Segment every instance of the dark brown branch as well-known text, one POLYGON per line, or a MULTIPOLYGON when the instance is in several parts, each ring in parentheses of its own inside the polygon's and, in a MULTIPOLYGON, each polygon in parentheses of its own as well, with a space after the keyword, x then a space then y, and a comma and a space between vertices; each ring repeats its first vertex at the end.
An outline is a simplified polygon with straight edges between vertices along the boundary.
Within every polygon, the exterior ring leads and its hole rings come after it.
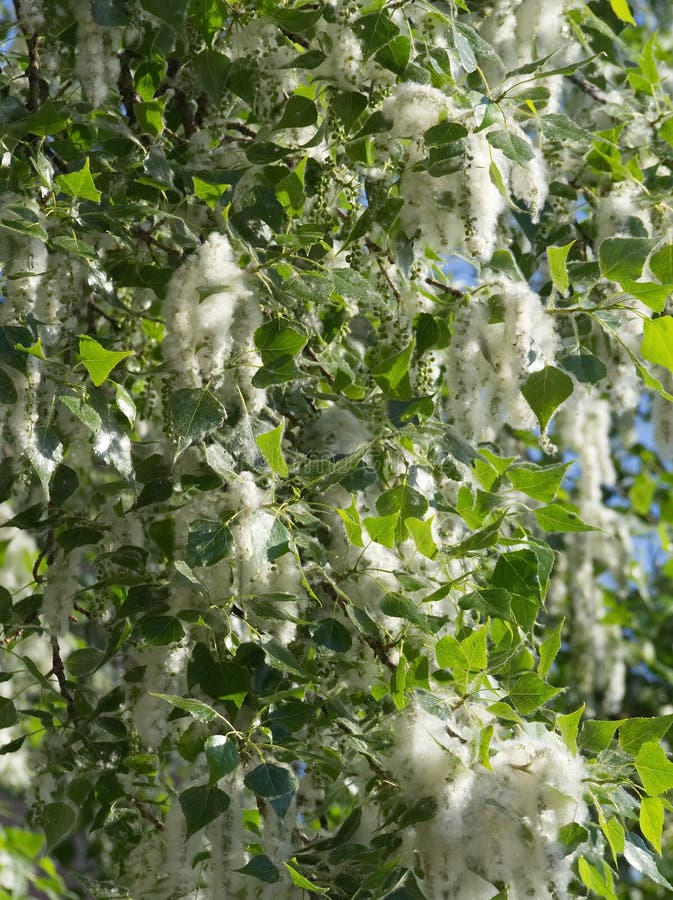
POLYGON ((430 277, 426 277, 425 282, 428 284, 455 298, 464 298, 465 295, 463 291, 441 282, 430 277))
POLYGON ((118 90, 126 111, 126 117, 129 123, 135 123, 135 118, 134 108, 139 99, 135 90, 134 81, 129 62, 130 56, 129 52, 125 50, 119 54, 120 70, 117 84, 118 90))
POLYGON ((40 36, 36 31, 28 40, 28 57, 29 61, 26 73, 28 80, 28 101, 27 106, 30 112, 35 112, 39 109, 40 105, 42 90, 41 79, 39 73, 39 44, 40 36))
POLYGON ((60 653, 60 649, 57 637, 51 636, 52 656, 52 667, 53 673, 58 682, 61 695, 65 701, 68 712, 68 717, 73 720, 76 714, 73 699, 67 684, 64 667, 60 653))
POLYGON ((254 139, 257 135, 256 131, 243 123, 235 121, 227 121, 225 124, 225 129, 237 131, 244 136, 254 139))
POLYGON ((609 102, 608 98, 605 93, 593 84, 577 74, 574 74, 568 77, 579 89, 600 103, 605 104, 609 102))
POLYGON ((131 798, 131 802, 138 811, 141 816, 151 823, 158 830, 164 830, 164 823, 148 811, 144 805, 134 797, 131 798))

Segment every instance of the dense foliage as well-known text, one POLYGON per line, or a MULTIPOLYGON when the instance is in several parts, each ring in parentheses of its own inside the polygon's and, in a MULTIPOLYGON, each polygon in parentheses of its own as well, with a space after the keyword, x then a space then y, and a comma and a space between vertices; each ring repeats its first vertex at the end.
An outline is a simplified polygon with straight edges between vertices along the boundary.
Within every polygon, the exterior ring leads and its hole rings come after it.
POLYGON ((673 477, 673 102, 673 35, 666 30, 667 3, 618 0, 260 0, 17 0, 2 15, 0 218, 1 625, 0 726, 0 898, 377 898, 444 900, 671 897, 673 828, 668 818, 673 776, 665 735, 673 721, 672 481, 673 477))

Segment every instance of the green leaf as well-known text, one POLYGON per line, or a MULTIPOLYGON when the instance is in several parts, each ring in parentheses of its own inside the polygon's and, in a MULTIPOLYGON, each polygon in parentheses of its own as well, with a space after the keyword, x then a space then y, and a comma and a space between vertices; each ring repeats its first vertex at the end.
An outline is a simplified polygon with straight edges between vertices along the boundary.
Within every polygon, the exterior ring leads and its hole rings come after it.
POLYGON ((543 433, 551 417, 558 407, 572 394, 573 384, 570 377, 554 366, 548 366, 543 369, 532 373, 521 387, 521 392, 537 418, 543 433))
POLYGON ((635 756, 644 742, 659 742, 667 733, 673 723, 673 715, 655 717, 636 717, 628 719, 621 724, 619 735, 619 744, 624 751, 635 756))
POLYGON ((176 695, 150 692, 153 696, 163 700, 171 704, 175 707, 189 713, 193 718, 202 723, 206 724, 217 718, 222 718, 218 712, 203 702, 189 698, 176 695))
POLYGON ((543 678, 548 674, 561 646, 561 634, 565 620, 561 620, 555 628, 549 634, 542 643, 539 648, 539 660, 537 668, 538 674, 543 678))
POLYGON ((494 147, 501 150, 505 155, 520 165, 525 166, 527 162, 533 159, 535 155, 532 147, 529 141, 507 130, 496 131, 488 132, 486 136, 489 143, 494 147))
POLYGON ((561 692, 559 688, 554 688, 547 684, 535 673, 527 672, 517 678, 511 687, 509 692, 510 698, 516 709, 523 715, 529 715, 550 699, 561 692))
POLYGON ((588 839, 589 833, 586 828, 574 822, 572 822, 562 827, 559 832, 559 839, 565 850, 564 856, 574 852, 577 847, 588 839))
POLYGON ((393 618, 399 618, 416 625, 424 630, 430 630, 428 617, 421 611, 414 602, 403 595, 395 592, 387 592, 381 600, 380 606, 381 610, 384 614, 393 618))
POLYGON ((634 834, 630 840, 626 839, 624 847, 624 858, 635 870, 673 893, 673 886, 661 874, 657 868, 651 853, 640 839, 634 834))
POLYGON ((545 466, 538 466, 531 464, 523 464, 511 466, 506 470, 506 475, 513 487, 530 497, 542 502, 551 503, 555 498, 566 472, 572 462, 545 466))
POLYGON ((369 536, 373 541, 391 549, 395 544, 396 536, 396 529, 400 516, 399 512, 390 515, 374 517, 368 517, 363 520, 363 524, 369 536))
POLYGON ((433 516, 426 520, 421 520, 415 517, 411 516, 404 519, 404 524, 410 535, 418 551, 427 558, 432 559, 437 555, 438 549, 435 543, 432 531, 433 516))
POLYGON ((62 546, 66 554, 75 548, 97 543, 103 536, 103 532, 89 526, 74 526, 65 531, 60 533, 57 538, 58 543, 62 546))
POLYGON ((557 503, 553 503, 544 507, 534 510, 534 514, 540 527, 547 532, 575 532, 596 531, 601 529, 586 524, 581 518, 578 513, 557 503))
POLYGON ((66 128, 68 124, 68 120, 63 118, 50 99, 41 106, 39 110, 33 113, 28 117, 17 122, 17 126, 21 126, 22 131, 41 137, 44 137, 55 134, 66 128))
POLYGON ((55 178, 55 182, 60 192, 64 193, 74 198, 80 198, 96 202, 100 201, 102 194, 96 187, 90 169, 90 164, 88 156, 81 169, 70 173, 66 175, 59 175, 55 178))
POLYGON ((608 747, 616 730, 624 720, 587 720, 582 725, 578 742, 579 747, 584 751, 591 753, 599 753, 608 747))
POLYGON ((359 547, 364 547, 359 513, 355 503, 354 498, 351 498, 351 503, 349 507, 335 510, 343 521, 347 537, 350 543, 359 547))
POLYGON ((232 738, 217 734, 209 736, 204 743, 204 750, 208 766, 210 778, 209 783, 214 784, 221 778, 236 769, 240 763, 240 758, 236 744, 232 738))
POLYGON ((628 24, 635 26, 636 24, 629 7, 627 0, 609 0, 611 8, 617 17, 622 21, 628 24))
POLYGON ((364 60, 368 59, 400 33, 398 28, 382 8, 379 12, 368 14, 356 20, 351 27, 359 39, 362 45, 364 60))
POLYGON ((185 632, 179 620, 173 616, 162 616, 150 615, 143 618, 139 624, 141 635, 148 643, 154 646, 166 646, 179 641, 184 637, 185 632))
POLYGON ((548 140, 561 142, 568 141, 588 143, 592 141, 593 137, 591 132, 577 125, 572 119, 562 114, 553 113, 541 116, 539 120, 542 133, 548 140))
POLYGON ((663 316, 653 319, 646 319, 644 323, 644 332, 641 350, 643 357, 650 362, 663 366, 673 373, 673 316, 663 316))
POLYGON ((13 381, 4 369, 0 369, 0 403, 7 404, 12 404, 16 403, 18 396, 13 381))
POLYGON ((168 404, 175 429, 179 436, 191 442, 200 440, 207 434, 220 427, 226 416, 225 409, 217 399, 209 390, 195 389, 180 389, 169 394, 168 404))
POLYGON ((163 118, 164 108, 164 104, 162 100, 154 99, 149 101, 136 103, 133 108, 134 114, 142 131, 145 133, 156 137, 161 134, 164 128, 164 122, 163 118))
POLYGON ((394 355, 383 360, 371 370, 377 384, 387 393, 392 392, 394 396, 400 395, 398 399, 409 399, 409 367, 414 346, 413 338, 405 349, 394 355))
POLYGON ((673 284, 673 243, 667 243, 662 247, 651 255, 649 262, 649 266, 653 274, 664 284, 673 284))
POLYGON ((300 352, 307 342, 307 338, 299 326, 283 318, 278 318, 270 321, 255 331, 254 338, 255 346, 260 352, 265 366, 288 357, 292 358, 300 352))
POLYGON ((298 128, 310 126, 317 121, 317 110, 313 101, 308 98, 301 95, 294 95, 289 98, 277 127, 278 129, 285 128, 298 128))
POLYGON ((45 805, 40 811, 41 824, 46 836, 46 850, 50 851, 68 835, 73 828, 77 820, 77 815, 70 805, 62 802, 53 802, 45 805))
POLYGON ((569 286, 569 279, 567 267, 567 258, 571 248, 575 243, 574 239, 562 247, 548 246, 546 251, 551 278, 554 285, 561 294, 565 295, 569 286))
POLYGON ((673 766, 657 741, 645 742, 640 748, 634 762, 635 768, 645 789, 650 796, 657 796, 673 788, 673 766))
POLYGON ((602 242, 599 248, 599 261, 602 274, 608 279, 619 282, 628 281, 636 281, 641 276, 645 262, 651 249, 652 243, 648 238, 608 238, 602 242))
POLYGON ((262 763, 244 777, 244 785, 257 795, 265 799, 270 799, 284 796, 293 793, 297 786, 297 779, 290 769, 270 763, 262 763))
POLYGON ((108 351, 94 339, 87 335, 80 335, 79 342, 79 354, 82 363, 87 370, 94 384, 98 387, 102 385, 116 366, 124 359, 133 355, 133 351, 108 351))
POLYGON ((575 755, 577 754, 577 738, 580 722, 585 709, 584 702, 578 709, 571 713, 557 716, 555 725, 561 734, 568 749, 575 755))
POLYGON ((282 440, 284 428, 282 423, 271 431, 258 435, 256 438, 257 445, 269 466, 275 474, 283 478, 288 476, 289 470, 282 451, 282 440))
POLYGON ((558 361, 562 367, 572 374, 580 383, 589 384, 595 384, 607 376, 607 369, 604 363, 597 357, 583 347, 579 347, 578 349, 559 358, 558 361))
POLYGON ((277 883, 280 879, 280 872, 276 865, 264 854, 260 854, 252 857, 246 865, 241 868, 233 870, 239 873, 253 877, 264 883, 270 884, 277 883))
POLYGON ((223 791, 213 785, 203 785, 189 788, 179 794, 179 800, 186 822, 187 829, 186 834, 187 839, 225 812, 230 806, 230 797, 223 791))
POLYGON ((620 283, 625 292, 640 300, 656 313, 662 312, 669 296, 673 291, 673 285, 669 284, 664 285, 648 282, 632 282, 625 280, 620 283))
POLYGON ((9 698, 0 697, 0 729, 6 728, 12 726, 17 722, 18 718, 17 712, 13 702, 9 698))
POLYGON ((197 519, 190 524, 189 528, 185 560, 189 567, 210 566, 233 554, 234 544, 233 536, 228 526, 224 522, 217 520, 197 519))
POLYGON ((582 856, 579 858, 578 867, 579 873, 582 880, 585 885, 598 896, 604 898, 604 900, 616 900, 616 896, 613 889, 613 877, 607 863, 603 862, 603 875, 582 856))
POLYGON ((87 676, 94 672, 99 666, 104 659, 104 654, 102 651, 92 647, 87 647, 72 652, 65 661, 65 668, 71 676, 78 678, 87 676))
POLYGON ((662 852, 661 840, 664 822, 664 809, 662 801, 655 797, 643 797, 640 803, 639 822, 642 834, 652 845, 660 855, 662 852))
POLYGON ((337 94, 332 101, 332 107, 334 112, 341 121, 344 127, 346 134, 348 134, 366 109, 368 104, 367 97, 363 94, 353 91, 345 91, 337 94))
POLYGON ((321 620, 313 631, 312 634, 313 641, 318 645, 339 653, 345 653, 351 648, 352 642, 351 634, 345 626, 337 620, 332 618, 327 618, 321 620))
POLYGON ((324 894, 329 892, 329 888, 322 888, 303 876, 300 872, 287 862, 282 862, 290 875, 293 885, 305 891, 309 891, 313 893, 324 894))
POLYGON ((124 26, 130 24, 131 18, 127 0, 91 0, 91 14, 96 24, 105 27, 109 27, 124 26))

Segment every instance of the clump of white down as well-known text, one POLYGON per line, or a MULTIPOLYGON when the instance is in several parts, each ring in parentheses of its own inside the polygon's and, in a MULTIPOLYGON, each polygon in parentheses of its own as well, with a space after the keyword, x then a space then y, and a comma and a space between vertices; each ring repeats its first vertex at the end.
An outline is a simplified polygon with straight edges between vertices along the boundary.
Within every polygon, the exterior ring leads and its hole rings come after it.
POLYGON ((90 3, 85 0, 70 0, 77 24, 77 37, 75 67, 75 73, 79 79, 87 99, 93 106, 100 106, 104 104, 112 86, 116 85, 120 70, 120 65, 117 53, 121 45, 122 30, 118 28, 104 27, 96 23, 93 17, 90 3))
MULTIPOLYGON (((228 237, 214 232, 188 261, 173 274, 167 292, 164 309, 167 334, 162 345, 165 357, 175 376, 176 387, 199 387, 208 382, 218 385, 223 381, 225 367, 235 358, 242 368, 240 379, 248 384, 256 359, 251 340, 254 330, 262 324, 261 313, 252 293, 247 274, 237 265, 228 237)), ((262 394, 249 387, 250 397, 262 394)))
POLYGON ((454 323, 454 336, 447 354, 447 382, 451 393, 450 408, 455 426, 461 430, 465 437, 476 442, 494 440, 504 422, 518 428, 535 427, 535 417, 519 389, 527 375, 553 362, 558 343, 553 318, 547 313, 540 297, 526 283, 505 279, 493 284, 491 296, 501 304, 503 321, 489 324, 489 304, 482 294, 460 309, 454 323))
POLYGON ((414 706, 401 714, 395 729, 397 740, 390 768, 410 798, 432 797, 438 805, 434 819, 416 826, 408 840, 407 849, 417 852, 425 878, 419 883, 427 900, 487 900, 498 894, 494 882, 508 883, 510 899, 562 900, 570 895, 567 890, 572 871, 572 856, 566 856, 558 837, 560 828, 572 822, 584 823, 589 812, 583 798, 583 779, 588 775, 582 756, 573 756, 558 736, 547 731, 541 724, 531 725, 513 736, 494 736, 491 747, 490 769, 470 760, 468 744, 450 735, 443 721, 414 706))
POLYGON ((427 155, 422 133, 447 117, 452 120, 465 119, 466 111, 456 107, 448 95, 428 85, 408 82, 394 87, 383 105, 383 113, 391 122, 391 136, 410 139, 399 189, 405 203, 401 213, 401 219, 406 233, 420 244, 430 246, 437 252, 452 252, 464 244, 470 252, 484 258, 490 257, 496 245, 498 219, 505 208, 505 200, 491 179, 489 170, 494 161, 505 180, 509 171, 509 162, 503 154, 488 143, 484 132, 470 133, 465 139, 465 168, 453 173, 436 177, 423 170, 416 171, 415 166, 427 155))
POLYGON ((596 702, 602 715, 617 713, 624 695, 626 672, 620 626, 605 624, 603 620, 607 612, 601 587, 596 578, 602 572, 610 573, 618 582, 623 579, 624 560, 631 556, 630 540, 621 516, 603 503, 601 486, 615 485, 616 477, 611 455, 610 436, 612 419, 610 401, 576 390, 560 415, 557 424, 562 445, 576 452, 579 466, 578 489, 578 507, 583 520, 603 530, 566 538, 566 552, 561 555, 553 595, 557 597, 562 585, 572 609, 572 628, 568 631, 574 658, 580 660, 575 677, 578 688, 587 700, 588 714, 597 714, 596 702))
MULTIPOLYGON (((568 51, 571 46, 570 33, 564 17, 565 8, 571 5, 567 0, 496 0, 481 27, 482 36, 494 46, 508 71, 530 63, 533 59, 539 59, 551 53, 555 54, 548 63, 549 67, 561 65, 568 57, 568 51)), ((545 112, 555 112, 558 108, 562 87, 562 76, 554 76, 544 81, 552 93, 545 112)), ((518 76, 513 76, 510 83, 515 83, 518 76)), ((502 71, 498 68, 497 73, 502 77, 502 71)), ((505 90, 509 85, 507 80, 504 84, 505 90)), ((489 73, 492 67, 486 66, 489 73)))

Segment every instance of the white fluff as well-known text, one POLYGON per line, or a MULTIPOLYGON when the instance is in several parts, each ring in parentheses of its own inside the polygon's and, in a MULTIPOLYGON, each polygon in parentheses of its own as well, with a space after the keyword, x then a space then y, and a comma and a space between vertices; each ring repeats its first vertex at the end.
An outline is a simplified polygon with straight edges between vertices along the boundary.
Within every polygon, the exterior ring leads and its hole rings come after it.
POLYGON ((162 345, 166 359, 179 381, 179 386, 197 387, 213 379, 221 379, 225 366, 230 360, 235 349, 240 351, 251 350, 246 345, 253 331, 261 322, 260 312, 252 297, 245 273, 236 264, 231 246, 226 236, 214 232, 185 264, 173 274, 168 288, 164 307, 167 334, 162 345), (241 321, 235 323, 238 315, 241 321))

